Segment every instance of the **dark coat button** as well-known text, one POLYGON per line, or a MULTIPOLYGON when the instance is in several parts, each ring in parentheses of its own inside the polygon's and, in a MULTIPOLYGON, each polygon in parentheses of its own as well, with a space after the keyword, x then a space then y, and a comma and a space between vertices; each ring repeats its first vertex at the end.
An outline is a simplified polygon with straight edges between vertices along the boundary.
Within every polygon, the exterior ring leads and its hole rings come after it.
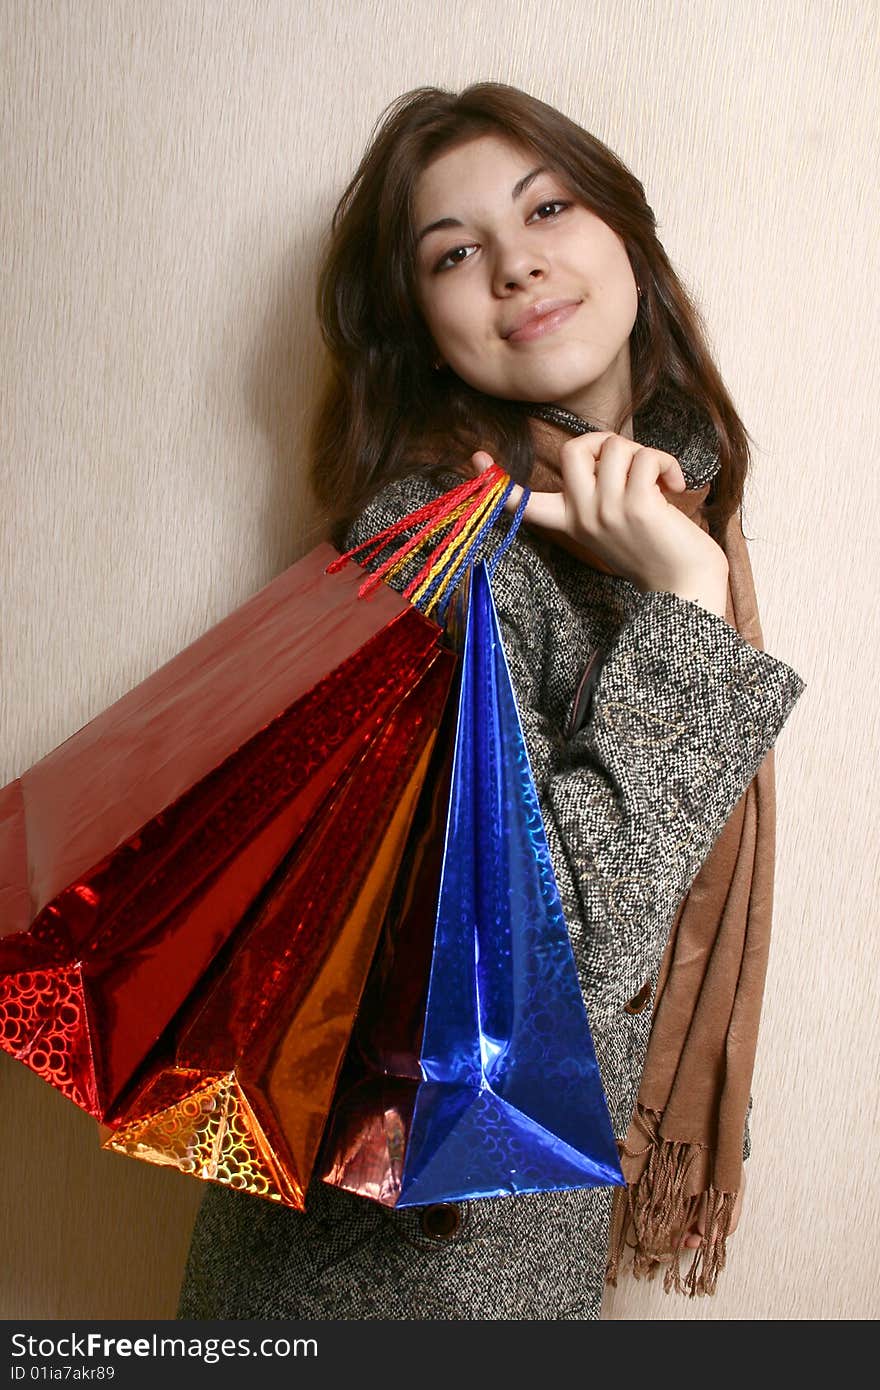
POLYGON ((425 1207, 421 1215, 421 1224, 424 1234, 433 1238, 446 1239, 454 1235, 461 1224, 461 1213, 458 1205, 454 1203, 439 1203, 425 1207))
POLYGON ((638 992, 624 1007, 626 1012, 632 1014, 636 1014, 642 1012, 649 1001, 651 994, 651 982, 649 979, 638 992))

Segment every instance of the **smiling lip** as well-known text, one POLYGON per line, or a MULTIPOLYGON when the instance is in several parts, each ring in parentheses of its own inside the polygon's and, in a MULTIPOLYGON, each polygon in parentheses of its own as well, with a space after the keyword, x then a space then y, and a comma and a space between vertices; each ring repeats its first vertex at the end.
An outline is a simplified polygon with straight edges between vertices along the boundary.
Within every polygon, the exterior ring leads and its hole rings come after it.
POLYGON ((581 301, 548 301, 536 305, 523 316, 515 330, 505 335, 506 339, 511 342, 526 341, 543 336, 553 331, 579 308, 581 301))

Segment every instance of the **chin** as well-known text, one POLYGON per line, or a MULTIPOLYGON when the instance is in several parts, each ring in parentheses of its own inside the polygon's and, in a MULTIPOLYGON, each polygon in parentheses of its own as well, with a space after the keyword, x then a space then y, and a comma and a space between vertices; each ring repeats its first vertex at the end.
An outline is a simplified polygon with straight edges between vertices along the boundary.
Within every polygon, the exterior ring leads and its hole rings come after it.
POLYGON ((585 370, 582 355, 580 361, 550 360, 533 364, 533 368, 518 385, 520 399, 545 402, 557 402, 579 396, 591 390, 603 376, 603 368, 601 364, 585 370))
POLYGON ((560 404, 583 396, 593 384, 593 378, 585 382, 581 375, 569 380, 556 373, 548 374, 545 379, 533 380, 516 395, 518 399, 535 402, 560 404))

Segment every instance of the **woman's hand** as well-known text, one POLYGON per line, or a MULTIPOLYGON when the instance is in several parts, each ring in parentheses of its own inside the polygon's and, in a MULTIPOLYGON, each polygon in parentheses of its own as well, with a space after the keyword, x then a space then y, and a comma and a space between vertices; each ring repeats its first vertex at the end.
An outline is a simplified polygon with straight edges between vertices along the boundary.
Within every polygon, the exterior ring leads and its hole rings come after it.
MULTIPOLYGON (((701 1204, 700 1211, 696 1223, 690 1229, 684 1241, 684 1248, 695 1248, 700 1245, 705 1234, 706 1198, 701 1204)), ((732 1213, 729 1234, 733 1234, 737 1228, 741 1212, 746 1182, 746 1169, 744 1164, 741 1184, 732 1213)))
MULTIPOLYGON (((575 552, 579 548, 596 557, 610 570, 634 582, 642 591, 667 590, 703 603, 724 616, 728 566, 727 557, 711 536, 665 497, 662 488, 676 494, 686 490, 686 481, 675 456, 607 431, 591 431, 562 443, 559 454, 562 488, 561 492, 532 492, 522 519, 575 552)), ((484 471, 494 460, 482 449, 470 459, 476 471, 484 471)), ((515 485, 505 507, 514 512, 523 492, 515 485)))

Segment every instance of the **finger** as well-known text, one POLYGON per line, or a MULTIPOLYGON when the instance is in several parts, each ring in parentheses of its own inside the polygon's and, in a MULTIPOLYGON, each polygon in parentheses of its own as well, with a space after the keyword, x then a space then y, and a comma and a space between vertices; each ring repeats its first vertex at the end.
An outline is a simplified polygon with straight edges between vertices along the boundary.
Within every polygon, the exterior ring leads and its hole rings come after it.
POLYGON ((597 483, 595 501, 598 519, 606 524, 620 523, 625 514, 625 509, 630 496, 630 481, 633 464, 642 448, 633 441, 618 435, 612 435, 601 450, 596 469, 597 483))
POLYGON ((648 493, 657 486, 665 487, 674 492, 682 492, 686 487, 686 481, 677 459, 672 455, 659 450, 648 448, 639 448, 633 456, 627 481, 627 489, 635 494, 648 493))
MULTIPOLYGON (((528 521, 535 525, 555 529, 564 529, 566 514, 565 493, 555 493, 531 491, 529 499, 523 511, 523 521, 528 521)), ((504 510, 512 514, 516 512, 523 494, 523 487, 515 483, 504 503, 504 510)), ((490 454, 481 450, 472 455, 471 460, 478 472, 485 472, 494 462, 490 454)))
MULTIPOLYGON (((478 473, 483 473, 493 466, 495 461, 487 451, 478 450, 471 457, 471 462, 478 473)), ((524 491, 520 485, 514 485, 504 502, 504 510, 511 513, 515 512, 524 491)))
POLYGON ((628 451, 619 447, 623 442, 609 431, 591 431, 565 441, 559 449, 559 466, 565 489, 572 495, 582 494, 585 499, 592 497, 601 467, 611 474, 615 461, 626 460, 628 451))
POLYGON ((676 492, 681 492, 687 489, 687 481, 684 475, 679 462, 674 456, 662 454, 661 457, 669 462, 664 462, 660 469, 657 479, 658 484, 676 492))
POLYGON ((667 488, 671 491, 678 492, 684 492, 687 488, 687 481, 680 466, 675 460, 676 468, 662 471, 658 477, 657 482, 659 486, 667 488))
POLYGON ((585 526, 594 515, 600 484, 600 471, 604 469, 603 497, 606 504, 616 488, 622 499, 625 476, 627 450, 619 448, 621 441, 609 431, 591 431, 579 436, 566 440, 559 450, 559 464, 565 501, 564 514, 576 519, 579 526, 585 526), (615 469, 618 477, 614 482, 615 469))
MULTIPOLYGON (((560 461, 566 488, 577 516, 586 517, 593 511, 604 524, 622 518, 634 460, 644 451, 635 441, 613 433, 596 431, 565 442, 560 451, 560 461)), ((644 488, 655 486, 659 461, 655 459, 651 476, 640 484, 644 488)), ((641 465, 642 478, 646 466, 644 460, 641 465)), ((660 451, 647 451, 658 455, 660 451)))

